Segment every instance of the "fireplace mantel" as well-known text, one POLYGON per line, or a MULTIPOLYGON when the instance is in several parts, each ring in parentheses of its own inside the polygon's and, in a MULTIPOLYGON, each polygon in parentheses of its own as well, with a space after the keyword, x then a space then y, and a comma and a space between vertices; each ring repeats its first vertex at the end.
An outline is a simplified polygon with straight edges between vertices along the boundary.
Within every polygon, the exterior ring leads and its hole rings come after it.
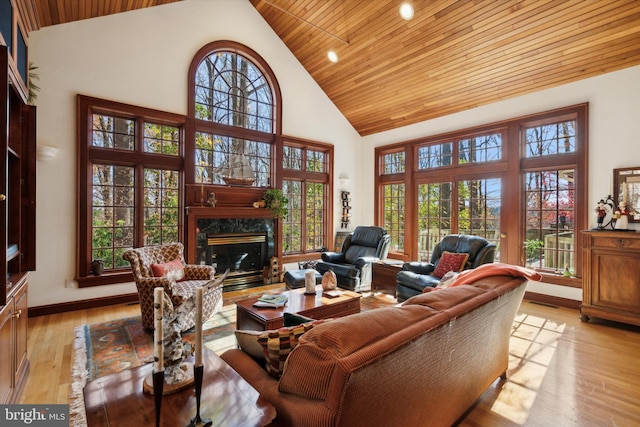
POLYGON ((208 218, 272 218, 271 212, 265 208, 241 207, 207 207, 191 206, 186 208, 187 217, 208 218))
POLYGON ((187 262, 195 264, 197 257, 198 236, 200 232, 197 225, 204 220, 227 219, 273 219, 272 234, 272 254, 282 260, 282 228, 281 221, 274 219, 269 209, 263 208, 256 208, 252 206, 254 202, 261 199, 267 188, 222 186, 214 185, 188 184, 186 189, 185 228, 185 257, 187 262), (206 204, 212 192, 215 194, 216 206, 212 207, 206 204))

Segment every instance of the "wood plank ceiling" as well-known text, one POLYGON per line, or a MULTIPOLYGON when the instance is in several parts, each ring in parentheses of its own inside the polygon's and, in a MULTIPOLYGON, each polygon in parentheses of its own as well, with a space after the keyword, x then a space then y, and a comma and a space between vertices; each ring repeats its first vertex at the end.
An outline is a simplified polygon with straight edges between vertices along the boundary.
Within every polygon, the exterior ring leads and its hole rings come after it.
MULTIPOLYGON (((416 16, 410 21, 403 21, 398 12, 401 0, 249 0, 315 80, 361 135, 373 134, 582 79, 640 64, 640 0, 412 0, 416 16), (339 55, 339 63, 332 63, 326 58, 330 49, 339 55)), ((79 7, 76 0, 22 0, 35 3, 41 26, 168 3, 175 0, 94 0, 91 7, 79 7)))

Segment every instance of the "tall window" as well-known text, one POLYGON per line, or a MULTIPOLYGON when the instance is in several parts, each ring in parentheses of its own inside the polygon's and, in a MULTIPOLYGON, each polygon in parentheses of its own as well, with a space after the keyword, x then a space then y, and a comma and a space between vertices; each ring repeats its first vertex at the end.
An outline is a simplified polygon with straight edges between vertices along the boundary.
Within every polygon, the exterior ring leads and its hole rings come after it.
MULTIPOLYGON (((476 180, 462 180, 455 182, 443 182, 418 185, 418 260, 423 261, 430 261, 434 247, 447 235, 455 233, 480 236, 499 246, 501 183, 500 179, 478 179, 476 180)), ((496 260, 499 260, 499 251, 496 255, 496 260)))
POLYGON ((429 261, 433 250, 436 244, 440 242, 444 236, 452 233, 452 207, 453 183, 449 182, 440 182, 442 183, 419 184, 417 190, 418 228, 417 239, 418 261, 429 261))
POLYGON ((79 122, 84 130, 79 135, 80 157, 88 165, 88 174, 80 174, 80 183, 79 254, 78 277, 81 284, 83 278, 89 276, 91 261, 97 259, 103 260, 107 280, 118 281, 118 273, 125 274, 129 272, 128 263, 121 257, 125 250, 132 247, 179 241, 180 235, 180 217, 181 183, 180 174, 183 164, 181 155, 183 120, 178 116, 123 104, 79 96, 79 122))
POLYGON ((130 269, 121 256, 127 248, 178 241, 187 242, 185 256, 188 261, 194 230, 185 230, 185 207, 204 207, 212 194, 219 196, 216 212, 225 209, 233 217, 236 206, 249 206, 263 195, 265 188, 282 188, 290 199, 289 216, 278 223, 276 247, 280 257, 283 247, 288 255, 286 262, 312 258, 331 241, 332 206, 330 182, 333 165, 333 145, 288 138, 284 145, 281 130, 281 94, 276 78, 265 61, 250 49, 236 42, 222 41, 208 44, 196 53, 189 69, 188 116, 184 116, 116 102, 78 96, 79 202, 77 278, 81 286, 124 282, 130 280, 130 269), (91 262, 98 258, 104 261, 105 273, 98 277, 91 275, 91 262))
POLYGON ((403 179, 403 175, 406 169, 406 151, 397 149, 384 153, 381 157, 381 161, 380 170, 384 183, 382 187, 383 219, 382 225, 391 236, 390 252, 404 252, 405 244, 405 184, 403 179))
POLYGON ((391 236, 391 242, 390 251, 400 251, 404 250, 404 237, 405 239, 404 226, 405 198, 404 183, 390 184, 384 185, 383 190, 384 221, 383 226, 391 236))
POLYGON ((283 190, 289 201, 288 215, 283 222, 283 254, 291 256, 321 252, 327 245, 327 237, 330 224, 329 182, 330 178, 332 147, 306 142, 305 146, 297 145, 295 140, 287 138, 283 150, 283 190))
POLYGON ((190 116, 195 119, 194 183, 223 184, 259 187, 272 187, 275 183, 271 163, 274 156, 274 134, 276 130, 276 90, 265 72, 263 64, 254 63, 255 58, 250 50, 232 43, 214 43, 205 47, 206 53, 193 64, 193 90, 190 116))
POLYGON ((476 235, 487 239, 499 246, 501 207, 501 180, 499 172, 493 172, 493 168, 499 170, 504 157, 503 138, 503 129, 498 129, 488 132, 473 132, 460 136, 418 144, 415 149, 417 163, 415 176, 419 181, 417 188, 417 248, 418 260, 429 261, 434 247, 448 234, 461 234, 476 235), (480 178, 470 179, 471 175, 480 175, 480 178))
MULTIPOLYGON (((192 173, 186 164, 188 184, 224 185, 212 188, 215 192, 233 198, 238 189, 233 186, 268 188, 281 188, 288 200, 288 215, 279 222, 278 245, 287 262, 315 257, 319 251, 329 244, 332 215, 329 184, 332 167, 333 146, 327 144, 297 140, 281 135, 281 98, 279 86, 271 69, 262 58, 246 46, 228 40, 205 45, 195 56, 190 69, 192 84, 190 88, 189 119, 193 124, 195 145, 193 151, 194 165, 192 173)), ((187 154, 191 155, 189 144, 191 136, 187 133, 187 154)), ((256 200, 264 193, 255 191, 256 200)))
POLYGON ((376 211, 376 222, 386 226, 391 223, 389 218, 404 218, 404 250, 391 255, 411 260, 429 260, 434 246, 448 233, 479 235, 497 245, 496 260, 531 267, 549 275, 554 282, 577 287, 582 284, 570 277, 581 276, 581 253, 578 248, 576 228, 586 228, 591 210, 587 206, 587 162, 586 117, 587 105, 583 104, 484 126, 376 149, 377 162, 377 193, 380 203, 376 211), (404 184, 405 206, 395 213, 395 207, 400 207, 389 194, 404 184), (395 153, 409 153, 405 169, 397 167, 395 153))
POLYGON ((527 266, 541 270, 571 275, 576 273, 575 253, 577 246, 575 231, 575 216, 576 196, 575 179, 576 173, 575 166, 576 138, 576 119, 556 121, 553 120, 532 126, 523 126, 522 131, 526 158, 532 162, 536 159, 535 170, 523 170, 523 182, 526 202, 525 213, 526 221, 524 249, 524 256, 527 266), (564 158, 566 163, 558 165, 558 161, 564 158), (544 169, 539 171, 541 165, 549 165, 544 169))

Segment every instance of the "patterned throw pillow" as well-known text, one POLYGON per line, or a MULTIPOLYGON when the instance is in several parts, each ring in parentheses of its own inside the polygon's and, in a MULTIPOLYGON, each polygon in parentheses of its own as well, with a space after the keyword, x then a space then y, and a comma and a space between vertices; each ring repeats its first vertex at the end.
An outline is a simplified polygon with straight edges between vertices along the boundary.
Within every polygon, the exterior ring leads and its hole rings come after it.
POLYGON ((435 269, 432 274, 432 276, 440 278, 450 271, 457 272, 462 271, 467 261, 469 255, 466 253, 455 253, 444 251, 435 269))
POLYGON ((315 326, 330 320, 324 319, 289 327, 284 327, 277 330, 267 331, 263 332, 258 339, 258 343, 263 347, 266 358, 266 369, 268 373, 274 377, 279 379, 282 374, 286 360, 291 351, 297 346, 300 337, 315 326))
POLYGON ((177 282, 181 280, 185 277, 184 271, 184 267, 180 259, 178 257, 172 261, 166 263, 160 264, 151 264, 150 266, 154 277, 165 277, 173 280, 177 282))

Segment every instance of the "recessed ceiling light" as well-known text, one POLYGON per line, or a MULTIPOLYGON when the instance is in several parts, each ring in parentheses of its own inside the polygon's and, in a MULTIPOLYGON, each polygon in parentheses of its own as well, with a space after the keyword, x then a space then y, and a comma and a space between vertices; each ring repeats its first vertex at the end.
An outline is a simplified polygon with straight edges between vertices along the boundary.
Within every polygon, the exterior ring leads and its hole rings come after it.
POLYGON ((338 61, 338 56, 336 52, 332 50, 330 50, 327 55, 329 60, 334 63, 337 63, 338 61))
POLYGON ((411 4, 407 3, 403 3, 400 7, 399 12, 401 16, 404 20, 410 20, 413 18, 414 14, 414 10, 411 4))

